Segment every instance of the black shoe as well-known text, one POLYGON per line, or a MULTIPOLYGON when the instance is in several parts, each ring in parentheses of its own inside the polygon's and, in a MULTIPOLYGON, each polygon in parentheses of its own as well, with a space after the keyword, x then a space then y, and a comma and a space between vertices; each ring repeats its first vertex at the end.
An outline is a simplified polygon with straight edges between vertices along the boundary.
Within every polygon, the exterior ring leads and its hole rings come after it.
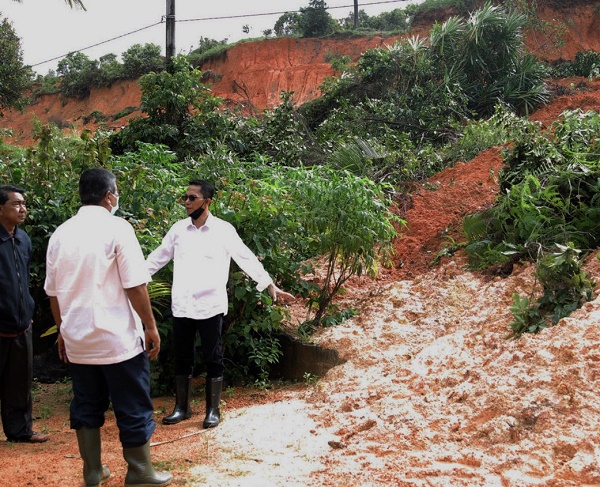
POLYGON ((34 432, 30 436, 13 439, 9 439, 6 441, 13 442, 36 443, 42 443, 47 442, 49 438, 48 435, 47 435, 34 432))

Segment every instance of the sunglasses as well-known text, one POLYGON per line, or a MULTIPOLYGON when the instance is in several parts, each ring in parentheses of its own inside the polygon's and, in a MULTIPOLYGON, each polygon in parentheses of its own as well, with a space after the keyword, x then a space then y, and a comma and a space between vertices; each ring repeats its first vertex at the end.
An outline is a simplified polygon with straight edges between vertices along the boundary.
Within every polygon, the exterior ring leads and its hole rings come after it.
POLYGON ((193 195, 189 195, 185 194, 181 196, 182 203, 183 202, 187 202, 185 201, 189 200, 192 202, 196 201, 197 200, 204 200, 204 198, 199 196, 193 195))

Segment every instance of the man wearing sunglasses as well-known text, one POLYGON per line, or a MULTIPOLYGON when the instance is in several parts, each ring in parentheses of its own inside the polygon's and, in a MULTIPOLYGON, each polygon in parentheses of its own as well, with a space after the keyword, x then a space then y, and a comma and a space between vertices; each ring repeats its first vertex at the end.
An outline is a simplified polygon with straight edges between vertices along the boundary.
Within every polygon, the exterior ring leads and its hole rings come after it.
POLYGON ((231 224, 212 215, 209 209, 215 191, 212 183, 202 180, 192 180, 182 198, 189 218, 176 222, 164 237, 160 246, 148 256, 147 262, 150 273, 155 273, 173 259, 174 263, 172 295, 173 331, 175 354, 175 374, 176 396, 175 408, 171 414, 163 418, 163 423, 169 425, 176 424, 190 417, 192 412, 190 406, 191 384, 195 358, 195 334, 200 333, 204 361, 206 365, 206 414, 203 424, 204 428, 216 427, 220 421, 219 406, 223 382, 224 367, 222 345, 222 333, 223 317, 227 313, 228 301, 226 288, 231 258, 250 277, 256 282, 258 291, 267 289, 275 302, 279 298, 287 300, 295 297, 278 288, 259 260, 243 242, 231 224))

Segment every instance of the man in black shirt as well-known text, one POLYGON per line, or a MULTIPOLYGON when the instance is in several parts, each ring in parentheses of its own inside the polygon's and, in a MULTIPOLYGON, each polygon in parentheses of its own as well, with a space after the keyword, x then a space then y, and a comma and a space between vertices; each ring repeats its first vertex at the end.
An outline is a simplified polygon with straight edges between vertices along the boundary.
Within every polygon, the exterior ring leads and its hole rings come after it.
POLYGON ((39 443, 47 441, 49 436, 33 432, 32 427, 32 400, 31 391, 33 371, 32 332, 32 321, 34 310, 34 302, 29 290, 29 270, 32 247, 30 238, 18 225, 23 223, 27 213, 23 189, 10 185, 0 186, 0 409, 3 428, 8 441, 39 443))

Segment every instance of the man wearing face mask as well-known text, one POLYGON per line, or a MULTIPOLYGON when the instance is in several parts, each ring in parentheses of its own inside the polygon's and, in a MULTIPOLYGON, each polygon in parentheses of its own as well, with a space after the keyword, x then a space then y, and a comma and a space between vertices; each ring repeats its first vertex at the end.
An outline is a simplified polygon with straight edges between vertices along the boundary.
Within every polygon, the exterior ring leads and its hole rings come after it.
POLYGON ((206 366, 206 414, 203 424, 204 428, 216 427, 220 421, 219 406, 223 382, 224 367, 222 345, 222 332, 223 318, 228 309, 227 286, 231 258, 250 277, 256 282, 258 291, 267 289, 276 302, 278 298, 295 299, 292 295, 279 289, 275 284, 258 259, 242 241, 233 226, 229 223, 212 215, 209 209, 215 191, 212 183, 202 180, 192 180, 183 196, 183 202, 189 217, 175 223, 164 237, 160 246, 147 257, 148 270, 152 275, 173 259, 174 263, 172 294, 173 334, 175 357, 176 402, 173 413, 163 418, 163 423, 169 425, 176 424, 191 417, 190 399, 192 375, 194 366, 196 333, 200 333, 204 362, 206 366))
POLYGON ((149 359, 156 359, 160 349, 160 340, 147 290, 147 283, 150 279, 142 251, 132 226, 123 219, 112 216, 118 207, 119 196, 115 175, 103 167, 85 170, 79 179, 79 194, 82 205, 76 214, 57 228, 49 240, 47 252, 45 288, 58 331, 58 350, 60 359, 69 364, 73 387, 73 397, 70 407, 70 427, 75 429, 83 465, 83 476, 86 486, 96 486, 109 480, 110 470, 101 463, 101 428, 105 421, 105 414, 111 404, 115 415, 124 457, 128 465, 124 486, 166 486, 173 480, 170 473, 154 471, 150 457, 149 440, 155 428, 153 404, 150 395, 150 374, 149 359))

